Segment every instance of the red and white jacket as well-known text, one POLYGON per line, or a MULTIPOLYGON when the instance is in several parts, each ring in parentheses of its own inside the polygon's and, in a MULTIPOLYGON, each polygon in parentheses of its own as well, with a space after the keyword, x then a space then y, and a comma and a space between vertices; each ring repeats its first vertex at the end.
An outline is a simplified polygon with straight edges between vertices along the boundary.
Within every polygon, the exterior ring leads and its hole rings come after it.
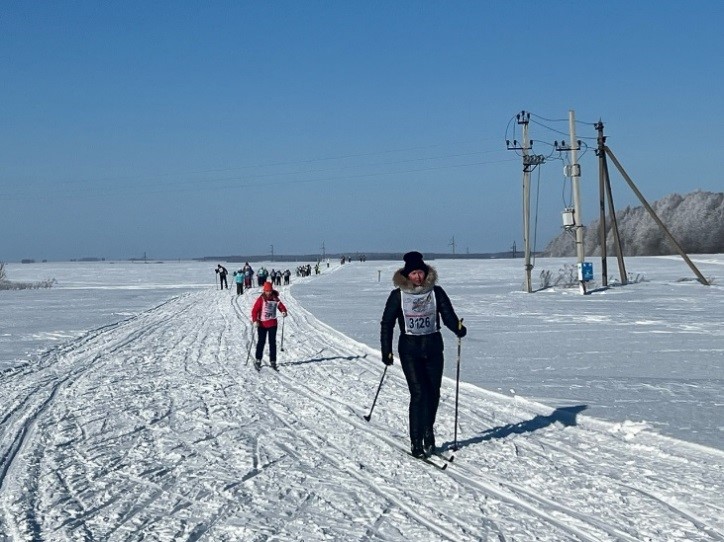
POLYGON ((253 322, 258 322, 261 327, 269 328, 277 326, 277 312, 286 313, 287 311, 285 305, 280 301, 278 292, 274 289, 268 298, 261 294, 252 307, 251 318, 253 322))

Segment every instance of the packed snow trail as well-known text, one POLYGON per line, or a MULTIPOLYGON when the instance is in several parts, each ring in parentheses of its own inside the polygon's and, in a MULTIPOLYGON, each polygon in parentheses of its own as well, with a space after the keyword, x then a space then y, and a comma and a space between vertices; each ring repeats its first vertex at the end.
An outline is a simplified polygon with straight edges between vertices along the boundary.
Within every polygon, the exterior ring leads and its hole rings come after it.
MULTIPOLYGON (((45 353, 39 360, 2 374, 0 393, 0 540, 336 540, 444 540, 545 541, 724 540, 723 452, 582 416, 585 406, 555 409, 461 384, 459 452, 444 472, 407 455, 407 388, 398 363, 390 368, 370 422, 365 421, 383 370, 378 352, 333 330, 303 309, 285 286, 280 293, 290 312, 285 322, 284 352, 278 351, 279 373, 267 364, 257 373, 248 354, 254 332, 248 317, 256 292, 235 296, 226 291, 208 290, 183 295, 117 324, 98 329, 45 353)), ((445 379, 438 421, 438 443, 449 449, 453 433, 455 382, 445 379)))

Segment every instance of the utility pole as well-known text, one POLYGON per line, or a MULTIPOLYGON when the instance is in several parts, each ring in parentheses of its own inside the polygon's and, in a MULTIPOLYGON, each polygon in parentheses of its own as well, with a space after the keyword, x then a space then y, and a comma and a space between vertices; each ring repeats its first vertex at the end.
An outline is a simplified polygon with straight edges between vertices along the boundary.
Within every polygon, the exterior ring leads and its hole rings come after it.
POLYGON ((601 120, 594 126, 598 133, 597 140, 597 149, 596 153, 599 158, 599 180, 600 230, 599 234, 601 249, 602 271, 602 283, 603 287, 608 287, 607 253, 607 230, 605 218, 605 207, 607 198, 610 213, 610 219, 618 265, 621 284, 625 286, 628 282, 620 236, 617 221, 610 183, 610 179, 606 157, 606 137, 603 132, 604 126, 601 120))
POLYGON ((533 169, 545 162, 545 156, 541 155, 531 154, 532 144, 529 138, 529 130, 530 112, 522 111, 516 117, 518 125, 522 125, 523 137, 522 145, 517 140, 513 140, 512 145, 509 140, 505 140, 508 150, 521 151, 523 160, 523 230, 524 252, 524 265, 525 273, 524 288, 526 292, 532 293, 532 283, 531 274, 533 267, 531 260, 530 231, 530 174, 533 169))
POLYGON ((532 270, 530 244, 530 169, 526 163, 529 153, 529 123, 530 115, 528 112, 527 116, 523 115, 518 120, 518 124, 522 124, 523 130, 523 139, 522 148, 524 165, 523 170, 523 221, 524 259, 525 281, 524 283, 526 292, 532 293, 532 270))
POLYGON ((577 155, 580 145, 576 138, 575 123, 575 112, 569 109, 569 129, 571 141, 570 150, 571 170, 574 204, 575 209, 574 214, 576 243, 577 263, 582 264, 585 258, 584 249, 584 236, 580 197, 580 168, 577 155))
POLYGON ((456 253, 456 248, 455 250, 456 245, 454 236, 453 236, 451 241, 448 246, 452 246, 452 254, 455 255, 456 253))
POLYGON ((515 259, 517 255, 517 251, 516 242, 514 241, 512 246, 511 247, 512 251, 512 255, 513 259, 515 259))
POLYGON ((599 118, 599 122, 595 126, 598 133, 597 140, 597 156, 599 156, 599 240, 602 270, 601 268, 602 287, 608 287, 607 268, 607 246, 606 223, 606 206, 605 208, 606 186, 605 153, 604 149, 605 145, 605 137, 603 134, 603 124, 599 118))
POLYGON ((529 139, 529 128, 530 112, 521 111, 516 117, 518 125, 522 126, 523 134, 523 140, 520 147, 517 140, 512 141, 512 147, 510 141, 506 141, 508 150, 518 150, 522 151, 523 163, 523 230, 524 252, 524 267, 525 273, 524 284, 524 288, 527 293, 532 293, 532 283, 531 274, 533 267, 531 263, 530 238, 530 175, 533 165, 531 158, 537 158, 528 154, 531 147, 529 139))
POLYGON ((322 261, 324 261, 326 257, 326 254, 325 243, 323 240, 321 248, 322 250, 322 261))
MULTIPOLYGON (((590 263, 585 263, 584 236, 584 230, 582 218, 580 195, 580 180, 581 172, 577 154, 581 144, 576 138, 575 123, 575 114, 573 110, 569 110, 569 123, 570 145, 566 145, 564 140, 559 146, 557 141, 553 144, 558 151, 568 151, 571 163, 565 166, 565 176, 571 178, 573 197, 573 203, 572 216, 565 218, 566 227, 574 230, 578 275, 581 294, 586 294, 586 282, 592 279, 592 267, 590 263)), ((571 210, 567 209, 565 215, 569 215, 571 210)))
POLYGON ((271 261, 274 262, 274 245, 272 244, 270 245, 271 251, 271 261))

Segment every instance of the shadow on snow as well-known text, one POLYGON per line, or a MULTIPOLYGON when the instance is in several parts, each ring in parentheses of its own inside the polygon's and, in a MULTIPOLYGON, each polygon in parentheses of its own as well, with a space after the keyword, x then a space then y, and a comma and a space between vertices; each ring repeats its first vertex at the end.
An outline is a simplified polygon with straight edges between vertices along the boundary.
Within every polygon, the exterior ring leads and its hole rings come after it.
POLYGON ((366 359, 367 354, 362 355, 352 356, 339 356, 323 357, 319 357, 303 360, 281 363, 278 365, 291 366, 302 365, 312 363, 317 363, 326 361, 341 360, 345 360, 349 361, 360 360, 366 359))
MULTIPOLYGON (((549 426, 557 422, 561 423, 564 426, 576 426, 577 422, 576 418, 579 413, 588 408, 586 404, 573 406, 557 408, 548 416, 538 415, 529 420, 497 427, 487 430, 480 435, 458 442, 457 445, 458 449, 471 445, 494 439, 501 439, 516 434, 530 433, 549 426)), ((454 442, 447 442, 443 444, 442 448, 446 450, 453 448, 454 442)))

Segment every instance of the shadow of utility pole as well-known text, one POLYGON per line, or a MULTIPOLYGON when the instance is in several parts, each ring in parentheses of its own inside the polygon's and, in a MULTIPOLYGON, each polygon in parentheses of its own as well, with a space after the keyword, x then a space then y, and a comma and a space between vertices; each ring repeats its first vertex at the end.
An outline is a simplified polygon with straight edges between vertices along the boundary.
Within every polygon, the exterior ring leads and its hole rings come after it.
MULTIPOLYGON (((578 424, 576 418, 579 413, 588 408, 586 404, 573 406, 557 408, 548 416, 538 415, 529 420, 517 423, 500 426, 487 430, 482 434, 462 441, 458 441, 457 445, 458 449, 474 444, 494 439, 501 439, 513 434, 517 434, 530 433, 549 426, 557 422, 561 423, 564 426, 574 426, 578 424)), ((450 442, 442 445, 442 449, 448 449, 452 447, 454 443, 450 442)))

